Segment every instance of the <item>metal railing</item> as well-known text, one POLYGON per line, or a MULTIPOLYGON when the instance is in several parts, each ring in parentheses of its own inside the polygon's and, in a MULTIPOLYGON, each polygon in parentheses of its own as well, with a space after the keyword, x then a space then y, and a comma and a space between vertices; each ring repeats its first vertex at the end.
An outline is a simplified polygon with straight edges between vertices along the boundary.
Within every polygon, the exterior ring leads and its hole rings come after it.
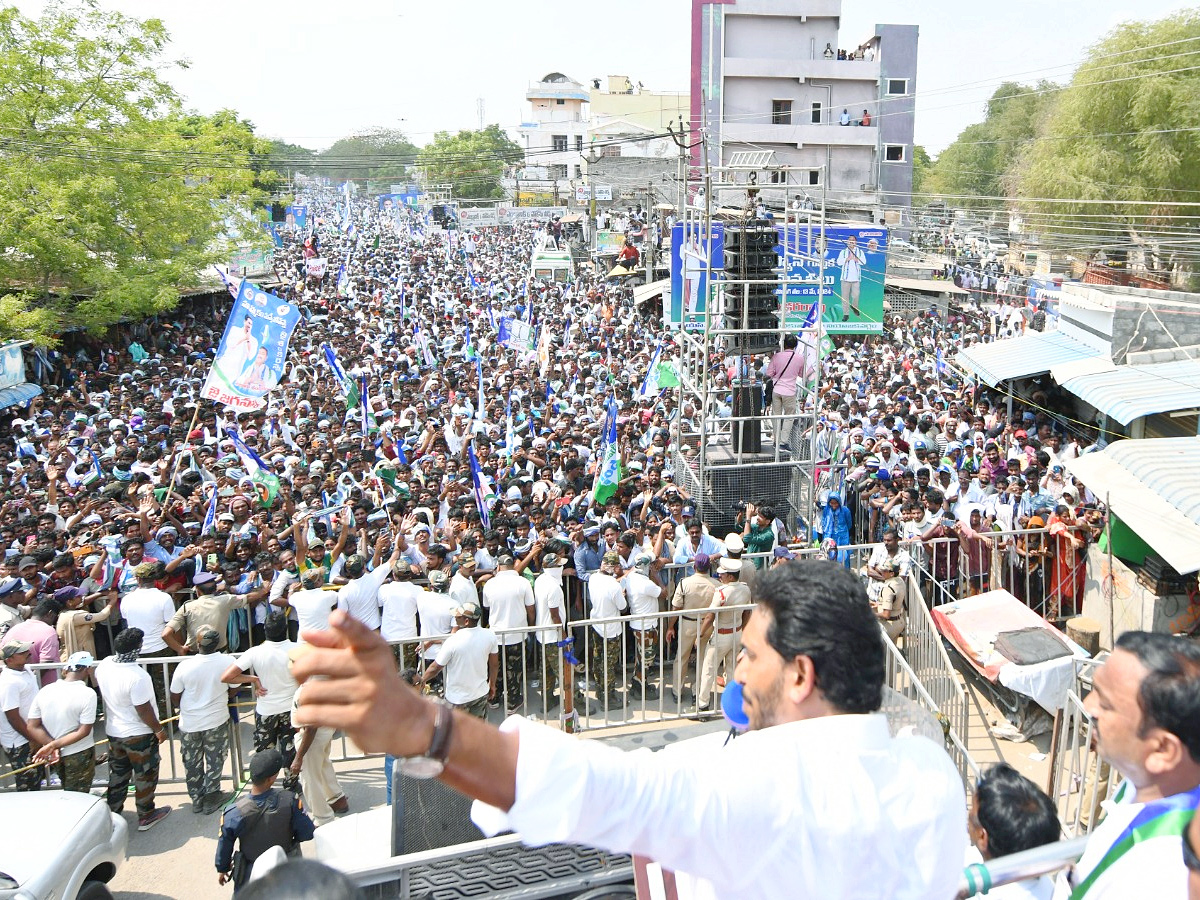
POLYGON ((961 900, 976 896, 985 895, 994 888, 1055 873, 1075 863, 1084 852, 1087 837, 1081 837, 1045 845, 966 867, 957 896, 961 900))
POLYGON ((1102 813, 1101 804, 1115 795, 1120 777, 1100 755, 1096 747, 1093 720, 1084 707, 1083 697, 1090 692, 1093 673, 1107 655, 1102 653, 1095 659, 1077 660, 1075 667, 1076 684, 1074 690, 1068 692, 1063 709, 1057 713, 1050 749, 1050 770, 1047 791, 1056 804, 1065 833, 1071 836, 1087 835, 1098 823, 1102 813))

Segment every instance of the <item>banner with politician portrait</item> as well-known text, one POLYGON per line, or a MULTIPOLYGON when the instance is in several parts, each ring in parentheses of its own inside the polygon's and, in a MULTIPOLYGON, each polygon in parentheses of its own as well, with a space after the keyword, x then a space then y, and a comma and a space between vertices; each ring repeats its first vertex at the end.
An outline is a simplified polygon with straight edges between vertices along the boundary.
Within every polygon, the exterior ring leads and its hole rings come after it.
POLYGON ((301 315, 295 306, 243 279, 240 285, 217 354, 201 392, 202 397, 244 411, 253 410, 265 405, 265 395, 275 387, 283 377, 290 338, 301 315))
POLYGON ((676 222, 671 232, 670 269, 670 301, 665 306, 665 322, 669 327, 678 328, 682 322, 684 330, 702 330, 704 326, 704 315, 715 289, 709 282, 710 268, 714 281, 720 280, 724 263, 723 242, 723 226, 719 223, 714 224, 711 234, 705 234, 702 224, 676 222))

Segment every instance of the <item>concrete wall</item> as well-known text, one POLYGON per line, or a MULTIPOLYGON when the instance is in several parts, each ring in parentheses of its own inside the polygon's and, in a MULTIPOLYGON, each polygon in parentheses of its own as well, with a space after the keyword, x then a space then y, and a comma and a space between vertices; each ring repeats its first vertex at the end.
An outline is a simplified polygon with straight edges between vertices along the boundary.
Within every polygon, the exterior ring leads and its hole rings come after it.
POLYGON ((880 148, 879 181, 885 204, 910 206, 912 185, 912 151, 915 133, 915 94, 917 87, 918 26, 912 25, 884 25, 876 25, 876 32, 880 38, 880 78, 879 91, 881 99, 879 105, 880 148), (908 79, 908 95, 903 98, 886 97, 887 80, 899 78, 908 79), (901 163, 886 162, 882 148, 885 144, 903 144, 906 148, 905 161, 901 163))
POLYGON ((725 19, 725 56, 729 58, 742 57, 748 58, 811 59, 821 58, 827 42, 837 51, 837 19, 811 17, 803 23, 798 16, 768 15, 738 15, 739 7, 735 6, 727 9, 725 19))
POLYGON ((1160 303, 1150 304, 1118 299, 1113 318, 1113 361, 1120 365, 1128 352, 1163 350, 1200 343, 1200 302, 1189 306, 1160 303))

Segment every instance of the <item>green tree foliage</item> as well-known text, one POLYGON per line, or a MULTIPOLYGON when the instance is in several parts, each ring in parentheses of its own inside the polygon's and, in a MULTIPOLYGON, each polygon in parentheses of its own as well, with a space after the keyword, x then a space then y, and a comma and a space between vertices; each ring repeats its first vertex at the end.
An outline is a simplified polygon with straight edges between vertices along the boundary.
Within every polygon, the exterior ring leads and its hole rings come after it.
POLYGON ((262 192, 255 184, 268 178, 264 167, 256 175, 251 165, 259 148, 248 125, 229 112, 205 118, 184 113, 179 98, 159 75, 169 37, 159 19, 138 20, 88 4, 67 8, 51 5, 38 20, 22 16, 16 8, 0 9, 0 249, 0 288, 7 292, 0 305, 0 337, 33 337, 43 342, 62 324, 93 326, 167 310, 177 302, 180 290, 195 285, 199 273, 222 256, 230 236, 260 243, 266 238, 250 210, 262 192))
POLYGON ((1035 135, 1053 92, 1054 86, 1045 81, 1033 86, 1007 82, 998 87, 987 104, 984 121, 968 127, 940 154, 923 178, 923 191, 955 197, 951 204, 967 206, 997 206, 993 198, 1006 196, 1006 179, 1011 161, 1035 135))
MULTIPOLYGON (((1128 23, 1117 28, 1093 47, 1067 87, 1056 94, 1051 114, 1045 118, 1037 140, 1026 148, 1014 168, 1014 185, 1023 210, 1035 216, 1056 234, 1088 238, 1078 244, 1096 246, 1115 234, 1126 241, 1138 232, 1176 230, 1182 240, 1195 237, 1190 218, 1197 209, 1177 204, 1200 198, 1200 13, 1193 8, 1154 22, 1128 23), (1063 198, 1077 203, 1037 203, 1036 198, 1063 198), (1133 206, 1112 201, 1147 201, 1133 206)), ((1167 243, 1163 255, 1173 256, 1167 243)))
POLYGON ((933 162, 925 148, 919 145, 914 145, 912 154, 913 176, 912 193, 919 194, 924 191, 926 179, 933 162))
POLYGON ((337 181, 353 180, 363 183, 369 180, 389 181, 403 179, 417 158, 418 150, 401 131, 394 129, 376 128, 340 139, 316 157, 317 173, 337 181))
POLYGON ((523 150, 494 123, 481 130, 463 130, 453 135, 448 132, 438 132, 432 142, 421 150, 418 160, 426 184, 448 183, 453 185, 453 197, 464 199, 498 199, 504 195, 500 182, 505 166, 515 164, 523 160, 523 150))
POLYGON ((270 149, 268 153, 268 163, 271 168, 279 173, 294 172, 312 173, 318 154, 311 149, 284 141, 276 139, 270 141, 270 149))

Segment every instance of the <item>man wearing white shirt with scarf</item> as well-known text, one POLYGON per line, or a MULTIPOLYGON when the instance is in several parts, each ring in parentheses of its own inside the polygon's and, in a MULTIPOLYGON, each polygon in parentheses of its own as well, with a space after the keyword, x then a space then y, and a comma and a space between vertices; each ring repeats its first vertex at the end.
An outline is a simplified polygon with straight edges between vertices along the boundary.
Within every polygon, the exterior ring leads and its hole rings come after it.
POLYGON ((861 585, 847 570, 830 562, 787 563, 762 574, 735 676, 742 688, 751 732, 723 747, 703 746, 685 754, 624 753, 614 748, 576 739, 519 717, 511 717, 500 730, 430 703, 400 682, 386 644, 358 624, 338 614, 330 632, 305 636, 318 648, 296 663, 295 674, 303 682, 298 715, 303 722, 346 729, 361 748, 408 758, 410 766, 478 799, 473 817, 488 833, 511 827, 529 844, 569 841, 648 856, 690 883, 695 897, 750 898, 949 898, 955 894, 966 844, 966 811, 962 784, 943 748, 921 737, 892 737, 880 708, 884 675, 884 642, 861 585))

